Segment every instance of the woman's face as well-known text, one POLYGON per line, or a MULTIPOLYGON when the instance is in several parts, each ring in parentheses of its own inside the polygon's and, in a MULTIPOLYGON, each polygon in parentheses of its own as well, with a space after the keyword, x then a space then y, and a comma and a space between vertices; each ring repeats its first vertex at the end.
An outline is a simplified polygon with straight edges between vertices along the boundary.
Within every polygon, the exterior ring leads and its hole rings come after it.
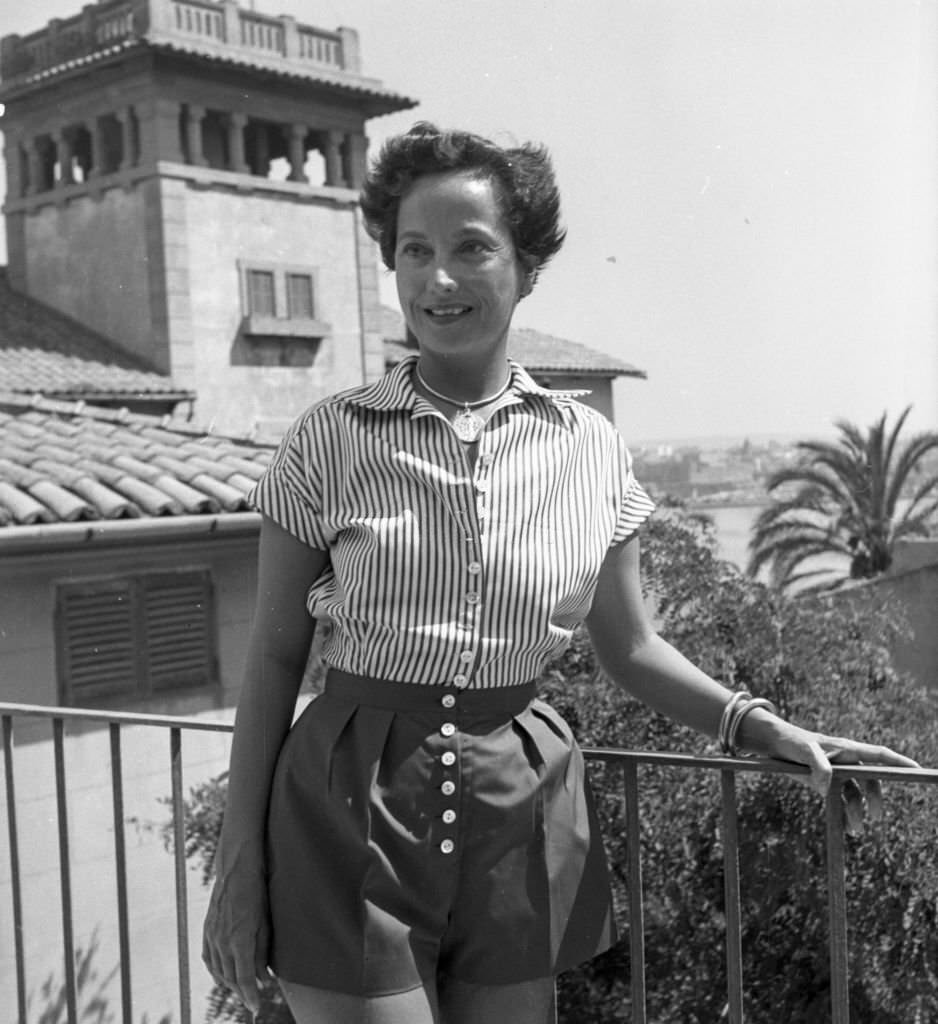
POLYGON ((511 315, 526 286, 526 273, 517 253, 509 229, 499 211, 492 181, 463 172, 450 172, 419 177, 401 202, 398 215, 395 267, 398 294, 405 319, 423 351, 451 357, 464 354, 503 357, 511 315))

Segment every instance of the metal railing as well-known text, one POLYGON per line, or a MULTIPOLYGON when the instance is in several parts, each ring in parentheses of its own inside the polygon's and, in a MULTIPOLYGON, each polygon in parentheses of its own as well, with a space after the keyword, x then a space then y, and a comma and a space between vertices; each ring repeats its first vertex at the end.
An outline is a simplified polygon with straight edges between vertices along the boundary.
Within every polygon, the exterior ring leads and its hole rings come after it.
MULTIPOLYGON (((0 703, 15 951, 18 1022, 26 1024, 27 1008, 22 880, 17 819, 17 789, 13 740, 15 720, 35 718, 51 720, 58 836, 58 855, 64 948, 64 989, 68 1024, 78 1024, 78 1006, 65 744, 65 725, 70 722, 106 726, 110 735, 110 768, 120 961, 121 1024, 133 1024, 127 861, 125 839, 123 729, 131 726, 163 729, 168 733, 167 770, 170 776, 172 849, 174 861, 179 1010, 181 1024, 192 1023, 183 779, 182 738, 184 731, 231 733, 232 724, 164 716, 0 703)), ((804 767, 767 761, 585 747, 586 760, 621 770, 623 807, 626 832, 630 959, 630 1019, 636 1024, 646 1024, 644 906, 639 803, 639 767, 656 768, 672 767, 720 773, 726 923, 727 1005, 730 1024, 743 1023, 743 989, 741 909, 736 786, 737 773, 806 774, 804 767)), ((840 791, 846 778, 877 779, 908 783, 938 784, 938 770, 834 766, 833 782, 826 803, 826 837, 832 1024, 849 1024, 848 956, 844 825, 840 791)))

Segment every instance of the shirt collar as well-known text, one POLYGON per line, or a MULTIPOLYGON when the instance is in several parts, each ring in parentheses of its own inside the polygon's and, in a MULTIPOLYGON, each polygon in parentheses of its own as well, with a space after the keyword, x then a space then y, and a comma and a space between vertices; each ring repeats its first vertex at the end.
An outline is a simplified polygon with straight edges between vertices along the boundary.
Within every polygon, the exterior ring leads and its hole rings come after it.
MULTIPOLYGON (((412 370, 418 359, 416 353, 405 357, 391 370, 375 383, 356 390, 345 396, 347 401, 365 408, 384 411, 396 410, 413 410, 419 397, 412 384, 412 370)), ((519 398, 538 397, 550 400, 577 398, 589 394, 589 390, 552 390, 537 384, 525 369, 513 360, 509 359, 512 389, 519 398)))

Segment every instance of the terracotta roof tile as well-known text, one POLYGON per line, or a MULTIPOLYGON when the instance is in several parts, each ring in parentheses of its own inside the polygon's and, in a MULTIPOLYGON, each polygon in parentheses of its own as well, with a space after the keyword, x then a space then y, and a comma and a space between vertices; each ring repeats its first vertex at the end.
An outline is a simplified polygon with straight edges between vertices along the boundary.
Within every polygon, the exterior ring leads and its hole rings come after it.
MULTIPOLYGON (((614 377, 625 376, 645 378, 647 373, 633 365, 575 342, 560 338, 529 328, 512 327, 509 332, 508 355, 531 372, 557 373, 614 377)), ((382 307, 382 332, 385 345, 385 361, 392 366, 416 349, 407 339, 403 317, 400 312, 389 307, 382 307)))
POLYGON ((270 460, 275 447, 240 439, 208 436, 183 425, 178 426, 147 416, 71 403, 0 393, 0 529, 23 525, 160 516, 198 515, 250 511, 246 496, 270 460))
POLYGON ((190 392, 175 385, 171 378, 155 371, 109 340, 52 308, 11 288, 5 268, 0 267, 0 389, 25 394, 39 393, 52 397, 97 399, 131 397, 138 401, 184 399, 192 397, 190 392))

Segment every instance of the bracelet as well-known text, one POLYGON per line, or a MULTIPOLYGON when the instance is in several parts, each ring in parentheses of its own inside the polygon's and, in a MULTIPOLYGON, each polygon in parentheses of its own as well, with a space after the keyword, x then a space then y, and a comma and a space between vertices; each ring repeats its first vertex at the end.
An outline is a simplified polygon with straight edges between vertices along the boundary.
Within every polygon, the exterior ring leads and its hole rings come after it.
POLYGON ((729 744, 729 729, 735 717, 739 703, 752 700, 751 694, 746 691, 738 691, 732 695, 723 710, 717 733, 717 738, 721 751, 728 756, 732 753, 729 744))
POLYGON ((728 751, 731 756, 738 756, 738 751, 736 743, 738 733, 742 722, 749 712, 757 708, 763 708, 774 714, 776 710, 772 702, 764 698, 755 698, 748 701, 739 707, 727 731, 727 743, 728 751))

